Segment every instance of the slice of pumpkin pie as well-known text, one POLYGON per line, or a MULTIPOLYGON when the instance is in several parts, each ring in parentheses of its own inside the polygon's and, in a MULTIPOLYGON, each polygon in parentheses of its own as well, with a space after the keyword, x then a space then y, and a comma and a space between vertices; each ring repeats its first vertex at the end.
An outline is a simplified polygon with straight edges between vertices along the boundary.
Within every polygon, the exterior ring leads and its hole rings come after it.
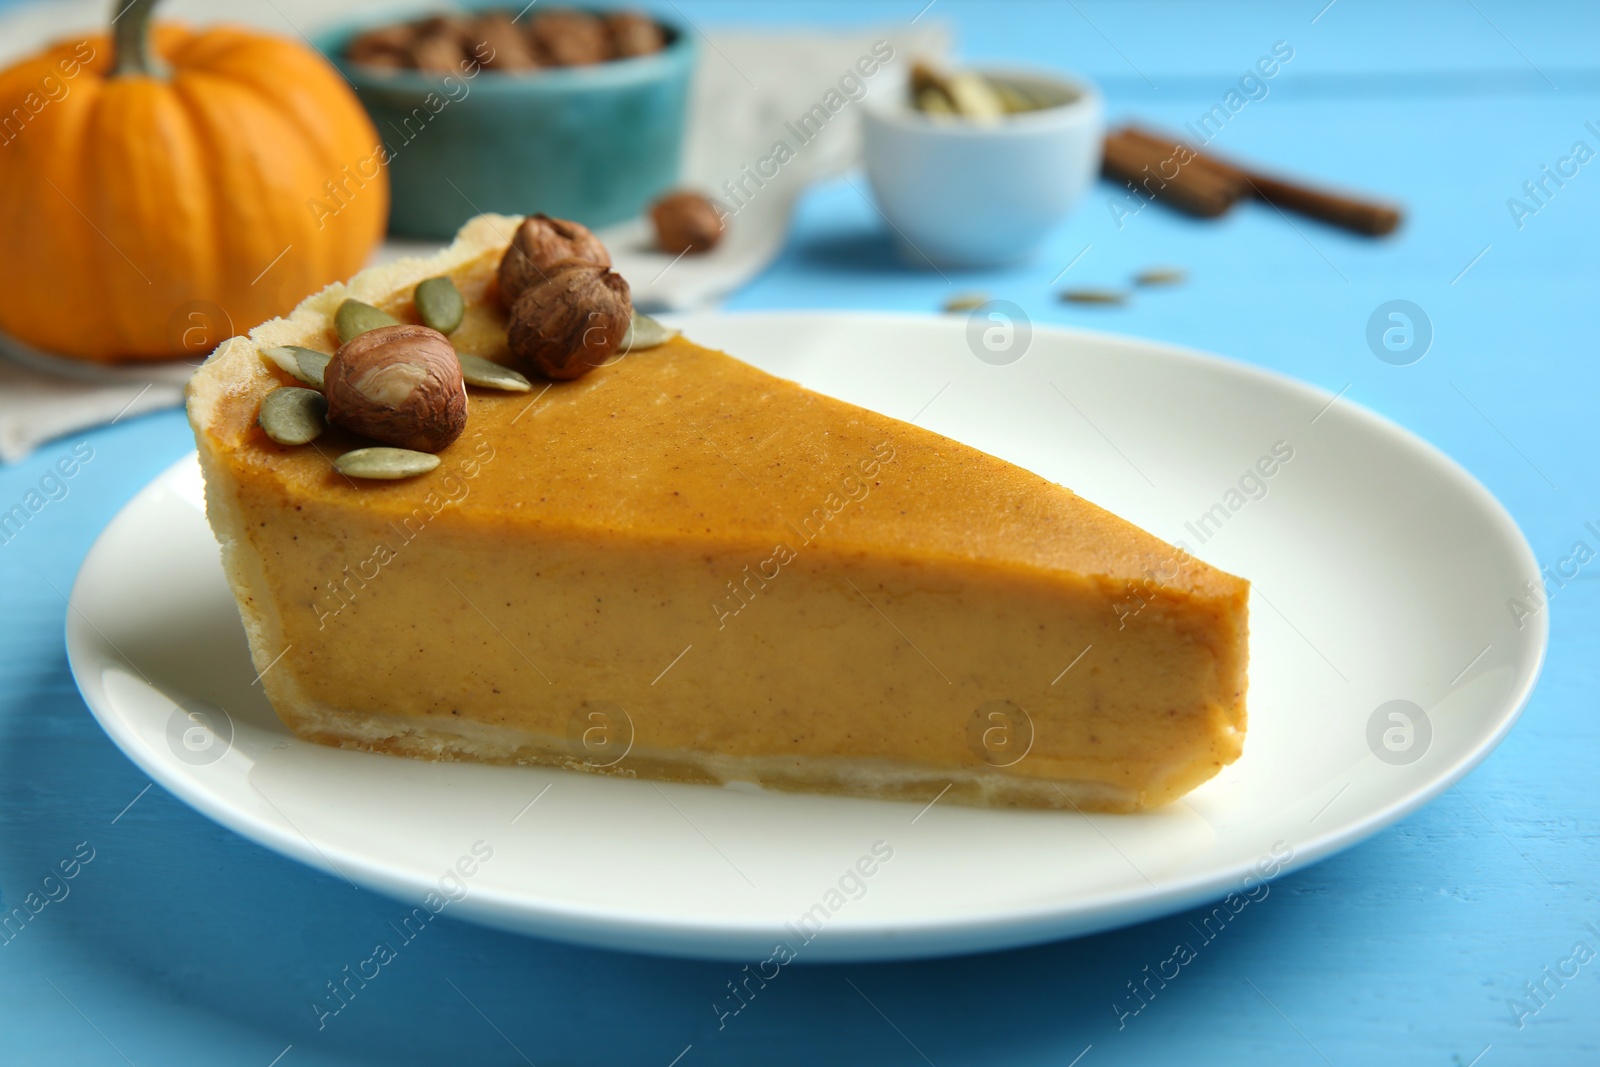
POLYGON ((284 723, 305 740, 408 757, 544 765, 643 777, 894 798, 1109 811, 1158 807, 1197 786, 1240 755, 1245 726, 1248 586, 1033 473, 918 427, 813 392, 683 338, 613 356, 570 380, 561 345, 616 344, 617 285, 600 313, 588 310, 570 258, 533 278, 506 250, 522 219, 481 216, 438 256, 370 269, 220 347, 191 382, 188 406, 206 482, 207 507, 265 691, 284 723), (451 425, 419 449, 381 447, 397 437, 339 398, 350 387, 359 403, 407 395, 451 425), (577 319, 523 321, 534 297, 577 319), (462 306, 439 322, 438 291, 454 288, 462 306), (530 382, 500 371, 521 356, 530 382), (447 358, 453 346, 467 369, 460 377, 447 358))

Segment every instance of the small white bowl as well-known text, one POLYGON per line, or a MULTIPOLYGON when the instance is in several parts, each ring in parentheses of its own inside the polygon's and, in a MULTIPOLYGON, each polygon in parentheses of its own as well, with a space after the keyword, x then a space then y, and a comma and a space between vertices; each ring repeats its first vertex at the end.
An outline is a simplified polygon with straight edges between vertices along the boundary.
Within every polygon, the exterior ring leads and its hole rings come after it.
POLYGON ((864 158, 870 184, 905 258, 913 264, 958 267, 998 267, 1030 256, 1081 198, 1100 170, 1104 125, 1102 96, 1092 83, 1049 71, 978 69, 987 78, 1012 85, 1055 106, 1009 115, 990 123, 930 115, 912 108, 905 89, 866 101, 864 112, 864 158))

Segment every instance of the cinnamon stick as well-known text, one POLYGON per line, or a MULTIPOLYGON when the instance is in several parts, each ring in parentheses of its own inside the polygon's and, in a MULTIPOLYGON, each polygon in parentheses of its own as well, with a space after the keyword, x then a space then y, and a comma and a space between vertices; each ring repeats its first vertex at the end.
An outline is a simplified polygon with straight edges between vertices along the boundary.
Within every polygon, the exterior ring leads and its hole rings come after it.
POLYGON ((1224 213, 1249 191, 1242 178, 1197 165, 1185 148, 1181 153, 1176 146, 1163 144, 1125 130, 1109 134, 1105 141, 1102 171, 1108 177, 1132 184, 1148 195, 1186 213, 1202 217, 1215 217, 1224 213))
MULTIPOLYGON (((1379 236, 1390 233, 1400 224, 1402 213, 1397 205, 1316 187, 1246 167, 1209 153, 1196 152, 1184 146, 1195 157, 1191 164, 1217 180, 1241 182, 1248 194, 1284 210, 1293 211, 1364 235, 1379 236)), ((1124 143, 1137 143, 1146 152, 1169 154, 1179 150, 1180 144, 1151 131, 1129 125, 1112 136, 1124 143)))

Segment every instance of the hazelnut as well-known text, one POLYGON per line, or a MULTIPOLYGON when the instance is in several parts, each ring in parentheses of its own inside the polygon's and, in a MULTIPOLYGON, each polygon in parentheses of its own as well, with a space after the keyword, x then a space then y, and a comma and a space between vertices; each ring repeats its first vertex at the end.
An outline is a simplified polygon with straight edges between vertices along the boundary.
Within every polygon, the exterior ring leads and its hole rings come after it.
POLYGON ((508 310, 530 285, 542 280, 554 265, 564 260, 578 260, 609 268, 611 260, 605 246, 590 230, 576 222, 536 214, 525 219, 519 227, 498 267, 499 296, 508 310))
POLYGON ((407 53, 382 50, 358 51, 352 50, 347 57, 352 63, 379 70, 400 70, 409 66, 409 57, 407 53))
POLYGON ((505 72, 526 71, 537 68, 539 64, 533 47, 525 38, 520 28, 515 25, 510 15, 504 12, 493 12, 479 17, 474 24, 471 35, 488 48, 489 57, 482 62, 486 69, 505 72))
POLYGON ((355 63, 370 66, 397 68, 409 65, 414 33, 412 26, 403 24, 379 28, 365 32, 353 39, 346 49, 346 58, 355 63))
POLYGON ((395 24, 365 31, 356 37, 349 47, 353 49, 357 47, 402 50, 409 46, 414 37, 416 28, 409 24, 395 24))
POLYGON ((411 57, 416 68, 424 72, 441 75, 455 73, 463 60, 463 51, 458 37, 450 32, 421 34, 411 47, 411 57))
POLYGON ((571 259, 554 265, 543 279, 528 287, 512 306, 508 340, 511 354, 527 368, 554 380, 573 380, 602 364, 617 351, 632 319, 631 298, 628 283, 608 268, 571 259))
POLYGON ((448 338, 425 326, 404 324, 371 329, 340 345, 327 366, 324 377, 329 423, 393 446, 427 452, 438 452, 461 436, 467 421, 467 400, 459 361, 448 338))
POLYGON ((604 21, 611 38, 613 55, 619 59, 651 54, 662 50, 665 44, 663 31, 655 21, 643 13, 632 11, 622 11, 606 15, 604 21))
POLYGON ((467 44, 471 25, 470 19, 464 15, 449 13, 429 17, 413 24, 414 31, 419 37, 432 36, 441 36, 449 38, 464 46, 467 44))
POLYGON ((570 9, 549 10, 536 17, 529 27, 529 39, 543 61, 556 66, 590 65, 603 62, 611 57, 611 45, 604 24, 592 14, 570 9))
POLYGON ((694 192, 681 191, 669 194, 655 202, 650 210, 660 249, 670 254, 699 253, 709 251, 720 241, 723 231, 723 223, 718 209, 710 200, 694 192))

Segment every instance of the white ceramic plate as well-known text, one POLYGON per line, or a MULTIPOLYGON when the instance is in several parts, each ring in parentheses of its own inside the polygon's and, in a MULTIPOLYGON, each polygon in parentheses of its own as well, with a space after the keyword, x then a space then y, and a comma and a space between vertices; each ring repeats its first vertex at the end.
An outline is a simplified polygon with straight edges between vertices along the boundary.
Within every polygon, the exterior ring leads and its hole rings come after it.
POLYGON ((1513 521, 1483 487, 1430 445, 1346 400, 1246 366, 1142 341, 1060 329, 1036 329, 1023 357, 1001 366, 975 358, 963 317, 766 313, 687 318, 688 334, 823 391, 942 432, 1038 471, 1254 583, 1249 737, 1241 760, 1179 803, 1138 817, 981 810, 671 785, 532 769, 425 763, 306 745, 286 733, 261 695, 203 511, 198 468, 186 459, 137 495, 94 545, 77 580, 66 632, 72 667, 90 707, 117 744, 156 781, 212 818, 279 852, 413 904, 442 888, 449 913, 509 929, 594 945, 693 956, 765 961, 782 940, 800 961, 885 959, 995 949, 1078 935, 1257 890, 1255 874, 1307 864, 1370 835, 1440 793, 1482 759, 1507 732, 1534 685, 1547 639, 1543 613, 1518 630, 1505 603, 1539 568, 1513 521), (1260 488, 1245 475, 1280 442, 1294 453, 1260 488), (876 846, 880 855, 869 878, 849 871, 876 846), (1205 543, 1189 528, 1210 512, 1205 543))

